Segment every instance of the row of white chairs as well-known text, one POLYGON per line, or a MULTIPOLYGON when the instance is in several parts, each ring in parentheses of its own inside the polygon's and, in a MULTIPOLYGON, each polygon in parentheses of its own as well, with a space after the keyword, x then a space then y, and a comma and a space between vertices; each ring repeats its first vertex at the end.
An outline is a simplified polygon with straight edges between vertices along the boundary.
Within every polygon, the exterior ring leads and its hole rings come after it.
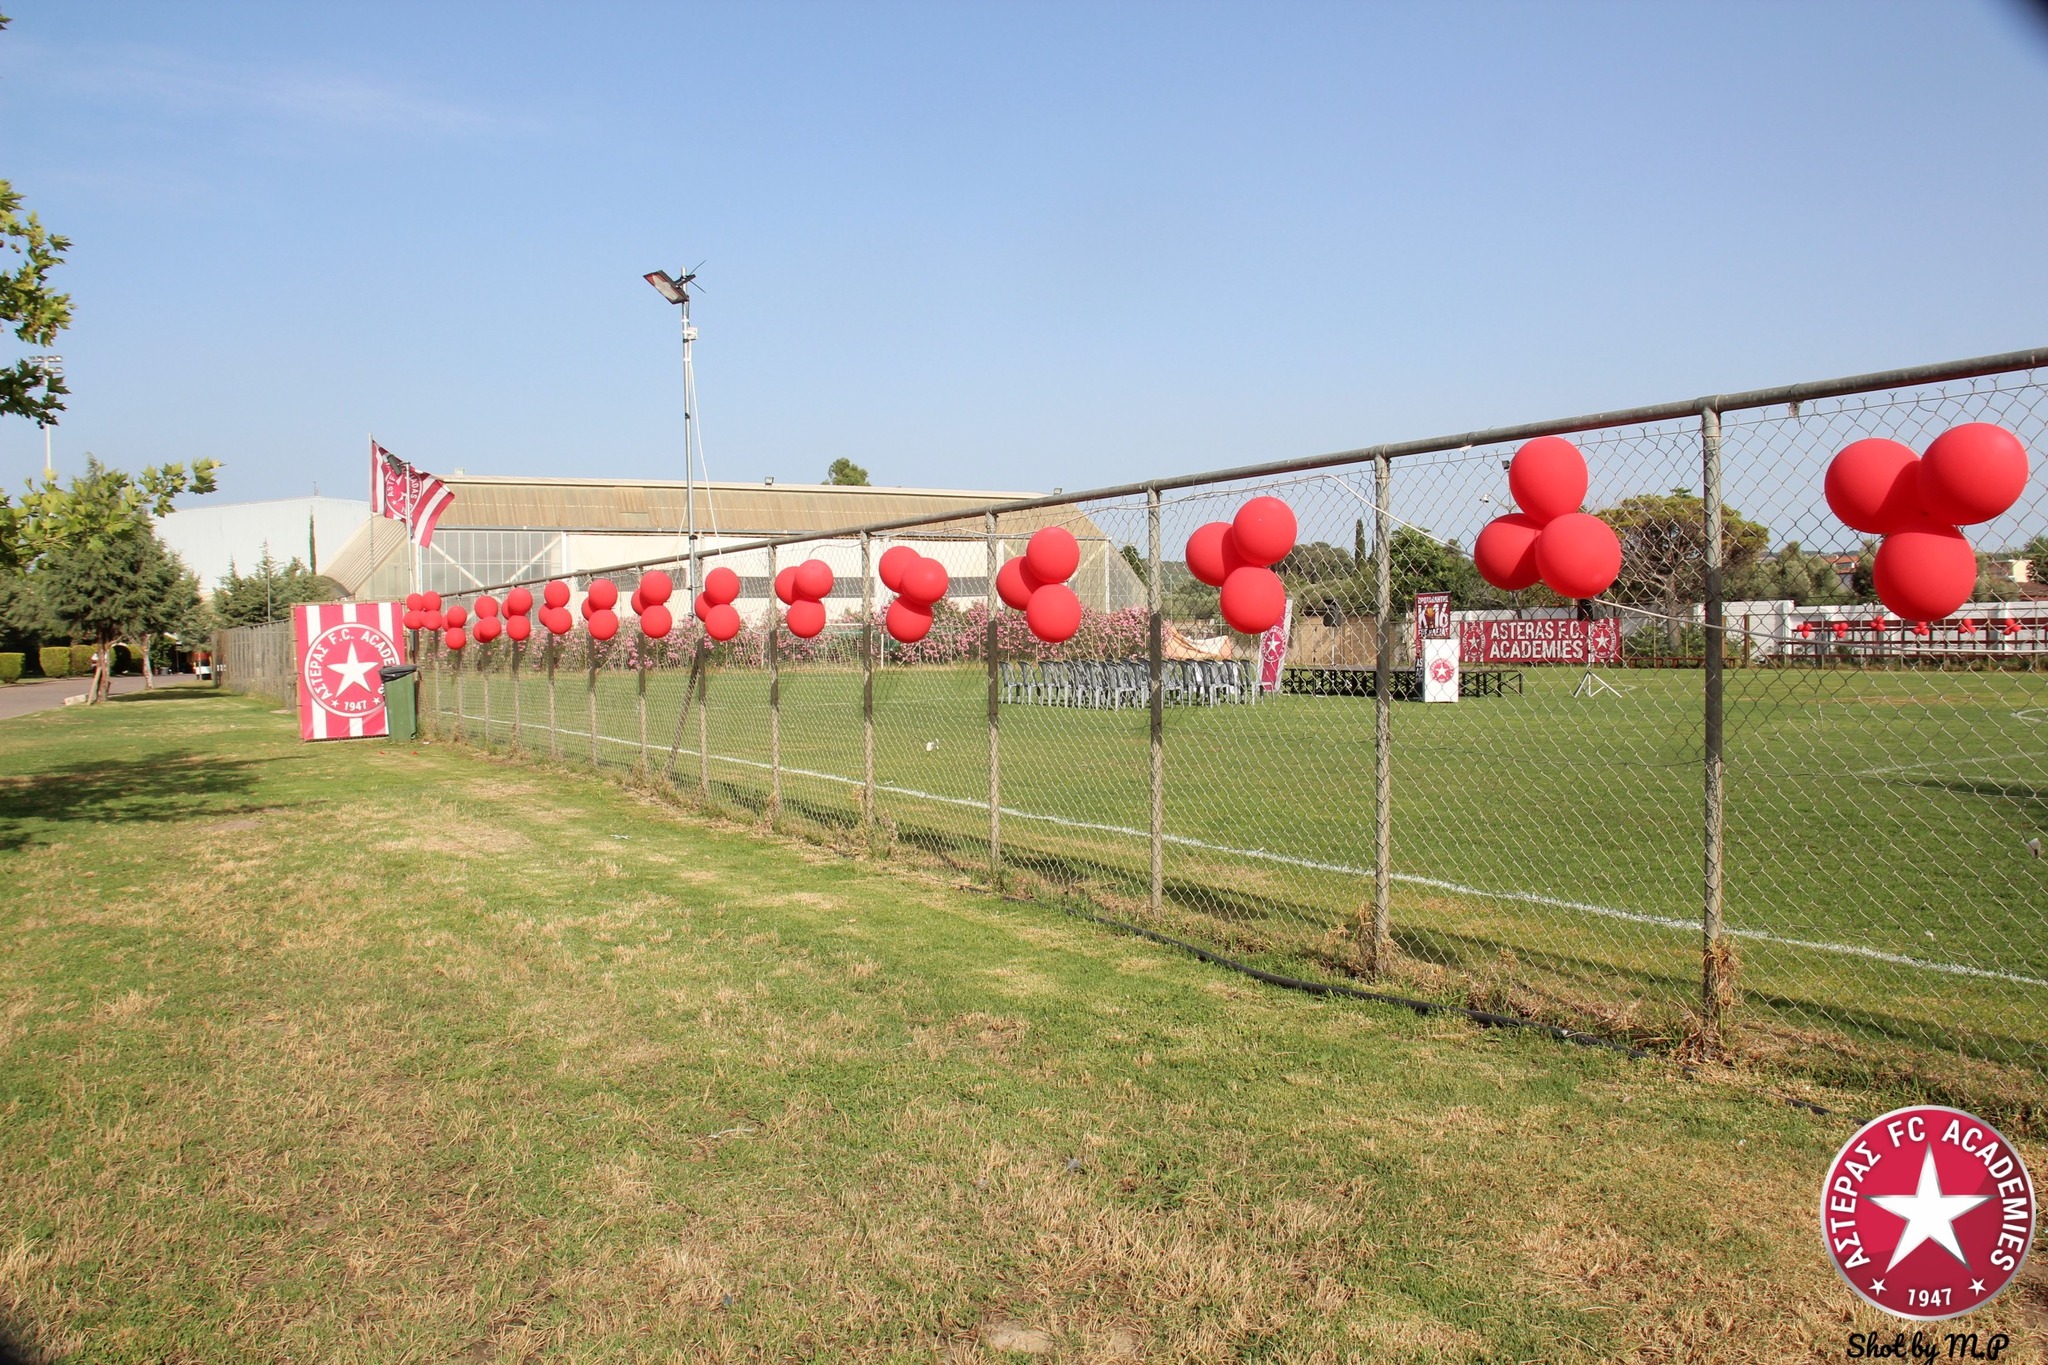
MULTIPOLYGON (((1106 661, 1001 662, 998 666, 1002 701, 1007 703, 1081 707, 1113 710, 1148 705, 1148 665, 1142 658, 1106 661)), ((1250 665, 1236 661, 1165 661, 1162 665, 1162 694, 1167 705, 1210 705, 1248 702, 1252 697, 1250 665)))

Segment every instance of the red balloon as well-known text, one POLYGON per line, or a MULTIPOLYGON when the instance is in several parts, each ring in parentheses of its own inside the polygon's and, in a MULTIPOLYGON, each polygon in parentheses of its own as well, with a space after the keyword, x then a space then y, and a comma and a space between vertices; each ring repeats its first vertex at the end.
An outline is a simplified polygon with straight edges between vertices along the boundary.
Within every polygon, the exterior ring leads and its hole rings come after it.
POLYGON ((1915 635, 1925 637, 1930 635, 1930 626, 1928 622, 1924 621, 1915 621, 1912 628, 1915 635))
POLYGON ((505 619, 505 633, 514 643, 525 642, 529 637, 533 628, 531 621, 525 614, 513 614, 505 619))
POLYGON ((464 626, 468 619, 468 613, 464 607, 458 604, 448 607, 443 614, 444 625, 451 628, 464 626))
POLYGON ((932 626, 933 614, 929 605, 898 597, 890 603, 885 618, 885 628, 891 637, 903 643, 914 643, 924 638, 932 626))
POLYGON ((1909 447, 1886 438, 1869 438, 1850 443, 1831 460, 1824 481, 1824 496, 1830 508, 1845 525, 1862 533, 1883 535, 1924 515, 1919 500, 1920 460, 1909 447))
POLYGON ((1276 497, 1260 496, 1251 499, 1240 509, 1233 521, 1231 542, 1247 564, 1264 567, 1276 563, 1294 548, 1298 531, 1295 515, 1286 503, 1276 497))
POLYGON ((1837 639, 1844 638, 1848 635, 1850 628, 1849 623, 1844 621, 1836 621, 1831 624, 1831 631, 1837 639))
POLYGON ((1974 635, 1979 627, 1979 622, 1974 618, 1965 617, 1957 622, 1957 629, 1961 634, 1974 635))
POLYGON ((1070 639, 1079 629, 1083 621, 1083 608, 1077 595, 1065 583, 1044 584, 1033 592, 1026 610, 1026 625, 1035 637, 1047 643, 1058 644, 1070 639))
POLYGON ((1534 438, 1518 449, 1508 468, 1510 492, 1520 511, 1542 526, 1559 517, 1577 512, 1586 498, 1590 476, 1582 454, 1569 440, 1556 436, 1534 438))
POLYGON ((943 598, 949 586, 949 579, 944 566, 934 559, 920 556, 916 561, 905 568, 900 575, 899 595, 905 600, 928 606, 943 598))
POLYGON ((570 598, 570 590, 564 582, 552 581, 545 585, 543 592, 543 600, 546 606, 557 609, 566 607, 570 598))
POLYGON ((1870 628, 1875 632, 1882 633, 1887 627, 1888 624, 1886 616, 1879 615, 1871 619, 1870 628))
POLYGON ((1940 522, 1961 525, 1989 521, 2010 509, 2024 490, 2029 473, 2027 452, 2017 437, 2007 429, 1988 423, 1968 423, 1951 429, 1931 442, 1920 465, 1919 498, 1929 516, 1940 522))
POLYGON ((437 609, 430 609, 422 613, 422 624, 426 630, 439 631, 443 629, 444 621, 443 613, 437 609))
POLYGON ((786 606, 792 605, 799 600, 795 584, 797 570, 795 565, 780 569, 774 581, 774 592, 778 600, 786 606))
POLYGON ((533 598, 531 592, 525 586, 516 586, 507 593, 505 600, 505 608, 508 614, 516 616, 527 615, 533 608, 533 598))
POLYGON ((794 581, 796 595, 800 598, 821 602, 832 592, 835 582, 834 576, 829 566, 823 560, 812 558, 796 566, 794 581))
POLYGON ((636 587, 629 600, 629 608, 635 616, 642 614, 646 605, 643 600, 640 590, 636 587))
POLYGON ((428 592, 423 594, 423 609, 430 612, 438 612, 442 610, 442 602, 440 594, 436 592, 428 592))
POLYGON ((700 622, 706 619, 709 612, 715 604, 710 601, 704 593, 700 592, 693 603, 693 612, 700 622))
POLYGON ((616 635, 620 623, 617 614, 609 608, 599 608, 593 611, 588 621, 588 629, 593 638, 599 641, 608 641, 616 635))
POLYGON ((920 557, 917 551, 907 546, 897 545, 884 552, 877 563, 877 573, 884 586, 893 593, 900 590, 901 574, 920 557))
POLYGON ((2008 616, 2001 621, 2001 628, 2004 635, 2011 636, 2020 633, 2022 626, 2015 618, 2008 616))
POLYGON ((610 610, 615 608, 618 598, 618 587, 609 579, 599 578, 591 581, 587 589, 587 600, 591 603, 593 610, 610 610))
POLYGON ((1594 599, 1611 587, 1622 567, 1622 547, 1612 528, 1599 518, 1589 514, 1574 512, 1559 516, 1544 526, 1535 544, 1535 557, 1545 584, 1565 598, 1594 599))
POLYGON ((583 620, 588 622, 597 608, 592 598, 586 595, 579 605, 579 613, 583 620))
POLYGON ((1220 588, 1232 571, 1248 563, 1235 544, 1232 525, 1224 522, 1212 522, 1199 527, 1188 539, 1186 551, 1186 562, 1191 573, 1204 584, 1220 588))
POLYGON ((1541 576, 1535 553, 1536 541, 1543 528, 1526 513, 1512 513, 1494 518, 1481 531, 1474 544, 1473 555, 1475 566, 1485 581, 1502 591, 1519 591, 1533 586, 1541 576))
POLYGON ((474 636, 478 643, 489 643, 496 639, 503 629, 500 618, 491 616, 480 616, 475 623, 474 636))
POLYGON ((1220 607, 1225 620, 1233 629, 1245 634, 1261 634, 1279 622, 1285 613, 1286 597, 1285 587, 1279 576, 1270 569, 1262 566, 1246 566, 1235 570, 1225 582, 1220 595, 1220 607))
POLYGON ((1946 618, 1971 598, 1977 579, 1977 557, 1967 538, 1959 530, 1924 518, 1885 537, 1877 550, 1873 575, 1878 597, 1889 610, 1910 621, 1934 621, 1946 618))
POLYGON ((998 572, 996 583, 998 595, 1003 602, 1015 610, 1026 610, 1036 589, 1044 585, 1032 575, 1024 558, 1014 557, 1004 562, 998 572))
POLYGON ((731 604, 738 598, 742 586, 738 575, 728 567, 721 566, 712 569, 705 574, 703 582, 703 595, 712 606, 731 604))
POLYGON ((665 638, 673 628, 673 614, 666 605, 656 604, 649 604, 638 614, 640 629, 646 637, 654 639, 665 638))
POLYGON ((673 594, 673 581, 668 573, 658 569, 647 572, 640 580, 638 591, 644 603, 650 606, 662 606, 669 602, 673 594))
POLYGON ((706 632, 712 639, 723 642, 733 639, 741 630, 742 620, 735 607, 725 603, 713 604, 707 613, 704 624, 706 632))
POLYGON ((411 593, 404 599, 404 607, 407 612, 418 612, 423 610, 423 595, 418 593, 411 593))
POLYGON ((458 627, 451 627, 444 630, 443 641, 446 648, 451 651, 460 651, 466 647, 467 641, 464 631, 458 627))
POLYGON ((500 605, 496 598, 489 595, 484 595, 475 600, 474 607, 475 615, 480 619, 498 617, 500 609, 500 605))
POLYGON ((789 607, 785 620, 791 634, 800 638, 809 639, 818 635, 826 626, 826 611, 822 603, 809 599, 799 599, 789 607))
POLYGON ((544 609, 541 616, 542 622, 552 634, 559 636, 568 634, 574 628, 574 619, 565 607, 549 606, 544 609))
POLYGON ((403 615, 404 628, 408 630, 418 630, 422 628, 425 613, 415 608, 406 610, 403 615))
POLYGON ((1028 540, 1024 558, 1034 576, 1043 584, 1065 583, 1079 566, 1080 547, 1071 532, 1060 526, 1048 526, 1034 533, 1028 540))

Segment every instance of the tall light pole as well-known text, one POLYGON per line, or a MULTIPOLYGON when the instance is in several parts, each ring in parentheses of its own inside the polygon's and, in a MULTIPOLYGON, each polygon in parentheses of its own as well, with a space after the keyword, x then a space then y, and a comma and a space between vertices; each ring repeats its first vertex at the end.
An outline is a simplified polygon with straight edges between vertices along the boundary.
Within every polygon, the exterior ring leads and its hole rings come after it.
MULTIPOLYGON (((697 279, 694 271, 682 271, 679 279, 657 269, 643 277, 667 301, 678 306, 680 310, 684 389, 686 516, 688 559, 688 595, 692 601, 699 590, 694 486, 696 469, 703 463, 697 419, 692 349, 697 333, 690 320, 691 284, 697 279)), ((708 466, 705 471, 708 484, 708 466)))
MULTIPOLYGON (((60 354, 44 354, 30 357, 30 361, 43 377, 46 384, 51 380, 61 380, 63 373, 63 361, 60 354)), ((40 422, 45 436, 45 475, 47 479, 53 476, 50 422, 40 422)))

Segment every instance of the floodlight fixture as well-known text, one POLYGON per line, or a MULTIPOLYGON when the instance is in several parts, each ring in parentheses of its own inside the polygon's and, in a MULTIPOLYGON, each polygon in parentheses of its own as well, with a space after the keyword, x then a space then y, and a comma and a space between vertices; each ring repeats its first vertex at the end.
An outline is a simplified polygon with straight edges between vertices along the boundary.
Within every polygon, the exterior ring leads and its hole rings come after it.
POLYGON ((673 279, 667 272, 659 270, 645 274, 644 278, 653 287, 670 303, 683 304, 688 301, 688 295, 682 284, 673 279))

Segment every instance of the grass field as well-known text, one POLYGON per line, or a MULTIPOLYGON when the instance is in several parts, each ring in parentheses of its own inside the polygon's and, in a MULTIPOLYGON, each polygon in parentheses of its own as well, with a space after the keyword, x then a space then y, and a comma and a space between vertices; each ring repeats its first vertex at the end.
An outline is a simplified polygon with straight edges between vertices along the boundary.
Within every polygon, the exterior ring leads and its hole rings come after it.
MULTIPOLYGON (((1839 1358, 1850 1332, 1893 1327, 1856 1304, 1823 1260, 1813 1215, 1819 1175, 1852 1124, 1769 1101, 1743 1079, 1370 1006, 1271 990, 1058 912, 682 811, 647 794, 441 745, 303 744, 270 703, 187 690, 0 724, 0 852, 9 870, 0 996, 0 1318, 49 1355, 91 1362, 743 1360, 872 1361, 1695 1361, 1839 1358)), ((1968 1327, 2015 1334, 2008 1360, 2041 1359, 2048 1340, 2048 1274, 2037 1256, 2019 1285, 1968 1327)))
MULTIPOLYGON (((2035 1099, 2048 1070, 2048 865, 2026 843, 2048 834, 2048 674, 1739 670, 1728 674, 1726 913, 1741 961, 1743 1046, 1750 1055, 1856 1085, 1889 1071, 1913 1089, 1991 1106, 2022 1123, 2045 1117, 2035 1099)), ((1395 709, 1395 930, 1412 988, 1535 1013, 1659 1045, 1684 1038, 1698 997, 1701 858, 1700 673, 1618 671, 1619 696, 1574 699, 1577 670, 1529 669, 1523 696, 1395 709)), ((1281 697, 1254 707, 1174 708, 1167 713, 1166 928, 1275 967, 1342 972, 1352 960, 1349 933, 1370 893, 1372 708, 1363 700, 1281 697)), ((1001 768, 1006 862, 1013 871, 1137 917, 1146 909, 1149 756, 1145 713, 1004 707, 1001 768)), ((986 678, 979 668, 883 669, 875 689, 877 806, 897 838, 965 870, 988 864, 986 678)), ((858 670, 814 667, 783 672, 781 711, 784 811, 842 831, 858 821, 862 759, 858 670)), ((730 669, 712 675, 707 710, 713 793, 736 807, 765 808, 771 759, 765 675, 730 669)), ((557 676, 558 744, 569 762, 591 762, 593 698, 599 763, 623 767, 639 762, 639 679, 627 672, 557 676)), ((465 661, 460 706, 468 739, 512 743, 513 683, 465 661)), ((664 671, 645 680, 650 745, 665 761, 684 680, 664 671)), ((518 685, 522 743, 545 748, 546 678, 529 671, 518 685)), ((696 781, 696 720, 681 735, 679 780, 696 781)), ((454 719, 457 679, 441 677, 429 703, 454 719)))

